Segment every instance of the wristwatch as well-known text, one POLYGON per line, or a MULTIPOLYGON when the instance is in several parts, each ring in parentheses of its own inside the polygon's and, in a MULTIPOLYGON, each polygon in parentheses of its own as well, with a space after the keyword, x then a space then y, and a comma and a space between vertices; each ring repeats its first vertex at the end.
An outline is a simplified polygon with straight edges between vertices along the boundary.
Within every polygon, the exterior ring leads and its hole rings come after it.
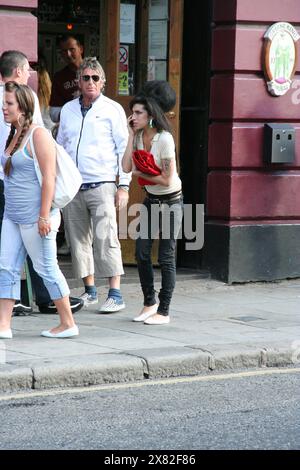
POLYGON ((124 185, 122 184, 118 186, 118 189, 122 189, 128 192, 129 192, 129 185, 124 185))

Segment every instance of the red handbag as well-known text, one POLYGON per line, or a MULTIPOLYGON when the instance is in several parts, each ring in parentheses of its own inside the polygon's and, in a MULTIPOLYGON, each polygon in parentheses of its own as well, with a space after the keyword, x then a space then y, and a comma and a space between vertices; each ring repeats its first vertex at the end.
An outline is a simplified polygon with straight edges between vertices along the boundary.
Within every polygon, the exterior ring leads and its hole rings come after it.
MULTIPOLYGON (((142 172, 150 175, 157 176, 161 174, 161 169, 156 165, 154 157, 151 153, 141 149, 142 150, 135 150, 133 153, 133 160, 135 165, 138 170, 142 172)), ((138 182, 141 186, 148 185, 153 185, 158 184, 149 181, 139 176, 138 182)))

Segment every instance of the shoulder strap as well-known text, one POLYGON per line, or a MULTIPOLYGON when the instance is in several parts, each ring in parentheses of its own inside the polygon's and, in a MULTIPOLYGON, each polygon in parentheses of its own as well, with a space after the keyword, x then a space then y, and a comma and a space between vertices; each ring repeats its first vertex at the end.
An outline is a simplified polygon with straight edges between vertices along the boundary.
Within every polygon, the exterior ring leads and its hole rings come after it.
POLYGON ((29 141, 30 145, 30 146, 32 150, 33 153, 34 151, 33 138, 33 134, 35 130, 35 129, 40 128, 44 128, 41 126, 34 126, 36 127, 32 128, 25 142, 24 147, 25 148, 29 141))
POLYGON ((40 170, 38 161, 36 155, 33 140, 33 134, 36 128, 41 127, 43 126, 35 126, 31 131, 27 139, 24 147, 27 145, 28 141, 30 142, 30 145, 32 153, 34 165, 38 180, 39 180, 40 186, 42 183, 42 175, 40 170))

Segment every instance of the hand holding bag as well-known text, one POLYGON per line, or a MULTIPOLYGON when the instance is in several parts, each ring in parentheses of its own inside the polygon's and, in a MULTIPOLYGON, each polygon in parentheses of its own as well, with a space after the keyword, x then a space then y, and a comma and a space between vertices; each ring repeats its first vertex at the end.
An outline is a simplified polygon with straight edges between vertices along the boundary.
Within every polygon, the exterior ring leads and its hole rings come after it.
MULTIPOLYGON (((150 175, 157 176, 161 174, 161 169, 156 165, 154 157, 151 153, 141 149, 139 150, 135 150, 132 157, 135 165, 138 170, 142 172, 150 175)), ((139 176, 138 182, 141 186, 148 185, 153 185, 158 184, 149 181, 139 176)))
MULTIPOLYGON (((53 197, 52 207, 61 209, 67 205, 76 195, 82 183, 82 178, 80 173, 72 159, 62 146, 60 145, 53 139, 56 150, 56 178, 54 198, 53 197)), ((34 148, 33 137, 33 132, 37 127, 32 129, 29 139, 33 156, 35 169, 40 185, 42 185, 42 176, 34 148)))

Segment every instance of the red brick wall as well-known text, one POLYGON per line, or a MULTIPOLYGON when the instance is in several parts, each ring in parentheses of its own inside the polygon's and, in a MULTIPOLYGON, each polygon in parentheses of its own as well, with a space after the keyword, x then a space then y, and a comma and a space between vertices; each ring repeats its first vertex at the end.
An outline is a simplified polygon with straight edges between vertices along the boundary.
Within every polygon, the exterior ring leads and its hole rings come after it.
POLYGON ((13 8, 24 9, 28 9, 32 10, 33 8, 37 8, 38 4, 38 0, 0 0, 0 8, 13 8))
MULTIPOLYGON (((37 18, 30 13, 35 8, 37 8, 38 0, 0 0, 0 54, 4 51, 10 49, 14 49, 22 51, 28 58, 29 62, 37 62, 37 18)), ((30 85, 36 88, 36 82, 35 73, 33 72, 30 81, 30 85)))
POLYGON ((262 50, 264 42, 263 36, 268 27, 279 21, 288 21, 300 32, 300 13, 299 0, 229 0, 214 0, 214 21, 216 26, 213 32, 212 65, 210 116, 212 120, 209 136, 209 163, 207 213, 210 218, 225 221, 230 224, 243 220, 253 224, 262 219, 267 221, 294 220, 300 221, 300 205, 299 201, 300 187, 300 40, 298 47, 298 62, 295 79, 299 81, 299 87, 290 90, 283 97, 273 97, 268 93, 262 67, 262 50), (295 164, 270 166, 263 163, 263 123, 276 121, 292 123, 296 129, 296 159, 295 164))

